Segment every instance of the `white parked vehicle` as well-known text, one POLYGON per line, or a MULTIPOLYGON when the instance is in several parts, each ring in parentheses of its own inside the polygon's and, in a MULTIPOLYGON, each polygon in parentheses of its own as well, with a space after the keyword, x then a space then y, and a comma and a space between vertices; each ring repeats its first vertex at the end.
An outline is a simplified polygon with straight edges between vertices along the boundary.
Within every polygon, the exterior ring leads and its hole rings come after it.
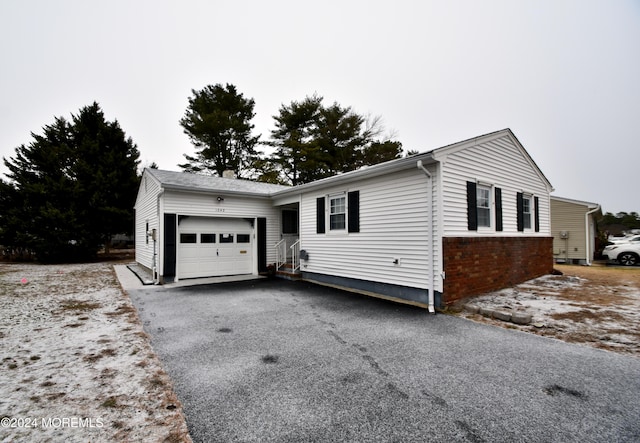
POLYGON ((627 243, 613 244, 605 247, 602 253, 603 256, 612 261, 616 260, 620 265, 631 266, 640 264, 640 240, 633 242, 627 243))
POLYGON ((615 237, 611 238, 610 236, 609 242, 615 244, 620 244, 633 243, 637 242, 640 243, 640 235, 627 235, 629 236, 621 237, 615 237))

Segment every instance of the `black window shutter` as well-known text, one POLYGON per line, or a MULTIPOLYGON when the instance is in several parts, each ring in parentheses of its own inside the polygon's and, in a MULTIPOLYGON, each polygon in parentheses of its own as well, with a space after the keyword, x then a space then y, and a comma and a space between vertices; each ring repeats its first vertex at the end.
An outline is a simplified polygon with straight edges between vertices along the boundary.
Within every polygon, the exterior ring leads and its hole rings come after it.
POLYGON ((257 242, 258 264, 258 273, 267 272, 267 218, 258 218, 257 229, 257 242))
POLYGON ((540 230, 539 208, 539 199, 538 197, 534 197, 534 201, 535 221, 535 232, 539 232, 540 230))
POLYGON ((316 231, 318 234, 325 233, 325 198, 320 196, 317 200, 317 212, 316 227, 316 231))
POLYGON ((503 231, 502 208, 501 188, 495 187, 495 207, 496 227, 496 231, 503 231))
POLYGON ((177 240, 176 231, 176 227, 177 219, 176 214, 170 214, 164 213, 164 256, 163 273, 164 277, 174 277, 176 269, 176 244, 177 240))
POLYGON ((359 232, 359 191, 353 191, 348 193, 348 232, 359 232))
POLYGON ((467 182, 467 205, 468 227, 469 230, 477 230, 478 225, 477 218, 477 187, 475 182, 467 182))
POLYGON ((520 233, 524 231, 524 197, 523 193, 519 192, 517 194, 517 229, 520 233))

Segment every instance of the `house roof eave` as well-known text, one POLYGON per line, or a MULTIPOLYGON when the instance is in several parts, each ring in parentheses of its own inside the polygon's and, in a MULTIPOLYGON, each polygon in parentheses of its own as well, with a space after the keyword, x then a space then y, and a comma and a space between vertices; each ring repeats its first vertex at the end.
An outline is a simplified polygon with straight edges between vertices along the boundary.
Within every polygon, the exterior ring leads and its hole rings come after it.
POLYGON ((591 210, 592 209, 602 208, 601 207, 601 205, 597 203, 590 202, 573 199, 559 196, 552 195, 549 197, 553 200, 569 203, 580 205, 584 206, 591 210))
POLYGON ((272 195, 269 193, 260 193, 243 191, 220 189, 210 189, 196 188, 188 186, 172 184, 161 183, 161 188, 165 190, 195 193, 199 194, 220 195, 231 195, 267 199, 272 195))
POLYGON ((197 175, 193 174, 187 175, 183 172, 145 169, 145 172, 160 184, 160 188, 171 191, 188 192, 204 194, 211 194, 232 195, 259 198, 269 198, 274 191, 282 188, 287 189, 284 186, 255 182, 239 179, 231 179, 197 175))
POLYGON ((280 190, 272 194, 273 197, 281 197, 290 194, 294 194, 311 191, 340 184, 346 184, 366 178, 371 178, 390 173, 407 169, 416 168, 418 160, 422 160, 423 164, 426 165, 437 163, 432 155, 432 151, 416 154, 410 156, 366 167, 356 170, 295 186, 288 189, 280 190))

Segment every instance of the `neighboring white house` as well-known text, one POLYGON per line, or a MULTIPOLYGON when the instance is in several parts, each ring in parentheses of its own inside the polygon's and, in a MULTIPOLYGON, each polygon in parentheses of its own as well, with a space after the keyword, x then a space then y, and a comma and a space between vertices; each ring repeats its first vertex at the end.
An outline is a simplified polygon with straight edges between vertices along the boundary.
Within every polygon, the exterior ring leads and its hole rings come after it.
POLYGON ((294 187, 286 187, 167 171, 145 169, 136 205, 136 261, 156 272, 159 281, 214 275, 265 272, 268 264, 278 265, 291 260, 303 279, 431 308, 468 296, 508 286, 550 272, 553 264, 549 196, 551 185, 510 130, 506 129, 431 151, 380 164, 294 187), (155 229, 156 241, 146 234, 155 229))
POLYGON ((553 248, 554 262, 559 263, 584 264, 589 265, 593 262, 596 245, 597 231, 596 220, 603 216, 600 204, 581 201, 555 196, 551 196, 551 223, 553 239, 553 248))

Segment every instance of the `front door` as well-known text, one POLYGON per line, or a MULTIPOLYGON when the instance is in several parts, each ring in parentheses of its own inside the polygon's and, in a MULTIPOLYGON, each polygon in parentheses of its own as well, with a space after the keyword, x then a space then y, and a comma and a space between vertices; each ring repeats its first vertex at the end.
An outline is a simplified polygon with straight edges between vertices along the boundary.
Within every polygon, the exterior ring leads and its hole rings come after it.
POLYGON ((294 209, 282 209, 282 234, 281 238, 286 241, 287 249, 287 258, 291 258, 291 251, 289 247, 297 241, 299 237, 298 226, 298 211, 294 209))

